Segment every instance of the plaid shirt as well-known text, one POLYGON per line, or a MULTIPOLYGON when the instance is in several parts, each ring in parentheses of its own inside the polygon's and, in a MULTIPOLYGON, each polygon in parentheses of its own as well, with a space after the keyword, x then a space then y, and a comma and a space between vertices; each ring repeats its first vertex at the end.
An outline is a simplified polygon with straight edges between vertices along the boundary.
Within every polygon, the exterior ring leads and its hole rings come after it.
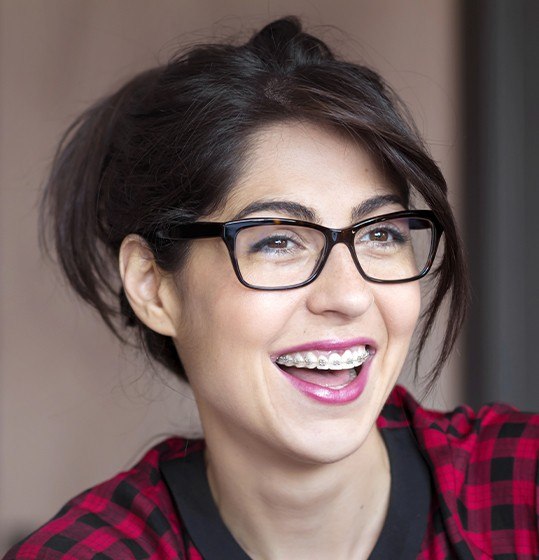
MULTIPOLYGON (((469 407, 460 407, 448 414, 422 409, 403 388, 397 387, 392 393, 378 421, 380 430, 410 430, 427 465, 433 483, 426 528, 417 559, 539 559, 538 505, 539 501, 539 415, 526 414, 501 404, 485 406, 475 413, 469 407)), ((71 501, 49 522, 8 553, 3 560, 105 560, 132 559, 141 560, 202 559, 179 516, 173 499, 161 473, 160 465, 203 449, 205 443, 172 438, 151 449, 134 468, 85 492, 71 501)))

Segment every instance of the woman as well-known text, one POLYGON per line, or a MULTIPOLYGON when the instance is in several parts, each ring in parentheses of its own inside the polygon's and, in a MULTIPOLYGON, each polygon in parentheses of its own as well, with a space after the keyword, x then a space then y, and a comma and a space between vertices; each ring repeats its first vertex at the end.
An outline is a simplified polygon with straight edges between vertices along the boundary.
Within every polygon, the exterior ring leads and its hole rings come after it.
POLYGON ((444 299, 452 306, 441 351, 428 381, 432 384, 449 354, 463 320, 467 293, 462 255, 442 176, 412 126, 398 113, 396 100, 374 71, 336 59, 323 42, 303 32, 292 17, 269 24, 244 45, 205 45, 138 77, 82 115, 68 132, 57 155, 45 196, 44 217, 50 221, 61 265, 75 290, 96 309, 117 335, 124 336, 124 324, 135 328, 148 355, 191 383, 203 424, 205 442, 171 438, 149 452, 136 467, 72 499, 55 518, 6 555, 8 559, 202 558, 206 559, 533 558, 539 554, 536 505, 539 419, 502 406, 484 407, 477 416, 465 407, 448 414, 425 411, 396 382, 421 316, 417 359, 444 299), (419 281, 429 273, 434 285, 422 304, 419 281))

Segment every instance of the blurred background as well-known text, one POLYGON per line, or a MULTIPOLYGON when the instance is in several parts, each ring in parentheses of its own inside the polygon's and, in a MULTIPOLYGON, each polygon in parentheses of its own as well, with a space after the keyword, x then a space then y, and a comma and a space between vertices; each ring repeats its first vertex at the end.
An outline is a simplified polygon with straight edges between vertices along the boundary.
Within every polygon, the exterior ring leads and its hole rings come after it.
MULTIPOLYGON (((531 362, 538 313, 539 253, 538 179, 539 131, 539 33, 539 2, 533 0, 163 0, 0 0, 0 552, 53 515, 71 496, 129 466, 153 443, 169 434, 196 435, 200 430, 190 390, 165 373, 153 369, 134 351, 121 347, 94 315, 70 294, 54 266, 40 255, 37 232, 37 200, 61 131, 88 105, 139 71, 166 61, 180 45, 245 36, 274 18, 291 14, 301 16, 306 27, 323 37, 340 54, 376 68, 404 99, 449 184, 452 202, 465 239, 472 279, 473 301, 466 332, 428 404, 447 409, 464 400, 476 406, 489 400, 507 400, 523 408, 539 410, 539 381, 531 362)), ((406 370, 402 381, 420 395, 406 370)), ((436 336, 428 352, 435 355, 436 336)))

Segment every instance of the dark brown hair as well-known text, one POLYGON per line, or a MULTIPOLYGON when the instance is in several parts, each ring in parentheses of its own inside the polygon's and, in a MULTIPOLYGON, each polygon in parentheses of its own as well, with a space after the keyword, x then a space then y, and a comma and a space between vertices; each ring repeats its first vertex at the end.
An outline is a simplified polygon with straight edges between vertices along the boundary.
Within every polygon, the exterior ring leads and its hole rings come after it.
POLYGON ((432 383, 449 355, 463 321, 467 302, 467 283, 461 248, 447 196, 445 180, 409 119, 404 117, 397 98, 376 73, 364 66, 338 60, 322 41, 302 31, 299 21, 291 17, 270 23, 243 45, 211 44, 198 46, 172 59, 169 63, 138 75, 116 92, 103 99, 80 116, 66 132, 57 151, 42 204, 42 230, 51 234, 61 266, 74 290, 97 310, 115 334, 124 340, 121 323, 136 327, 148 354, 174 372, 184 377, 184 371, 172 340, 145 327, 132 312, 118 277, 117 262, 120 245, 127 234, 136 233, 147 239, 159 267, 170 272, 180 271, 188 246, 187 242, 161 247, 152 244, 154 233, 172 224, 193 221, 221 207, 239 177, 253 135, 263 127, 274 123, 298 120, 332 128, 360 141, 402 188, 407 198, 414 190, 436 214, 445 231, 444 253, 433 273, 436 286, 424 312, 417 352, 419 358, 444 298, 450 297, 450 312, 440 353, 427 379, 432 383))

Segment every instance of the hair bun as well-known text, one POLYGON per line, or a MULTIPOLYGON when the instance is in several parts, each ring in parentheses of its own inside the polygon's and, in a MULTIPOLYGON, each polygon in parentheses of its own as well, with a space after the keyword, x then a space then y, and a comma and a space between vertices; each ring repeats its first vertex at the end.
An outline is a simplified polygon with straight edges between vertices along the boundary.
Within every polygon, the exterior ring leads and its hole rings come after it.
POLYGON ((302 31, 302 27, 298 18, 290 16, 272 22, 266 26, 252 37, 249 43, 256 50, 260 56, 269 62, 273 60, 281 65, 294 67, 305 64, 317 64, 329 59, 334 59, 332 52, 324 42, 302 31))

